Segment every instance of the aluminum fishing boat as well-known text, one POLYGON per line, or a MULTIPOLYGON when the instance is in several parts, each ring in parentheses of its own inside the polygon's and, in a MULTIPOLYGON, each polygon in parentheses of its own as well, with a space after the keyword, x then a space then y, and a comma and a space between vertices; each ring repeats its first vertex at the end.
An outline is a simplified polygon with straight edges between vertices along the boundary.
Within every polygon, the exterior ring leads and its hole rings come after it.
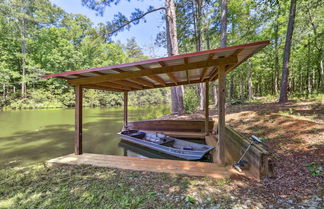
POLYGON ((171 137, 159 132, 154 133, 146 132, 138 130, 128 130, 118 133, 122 140, 123 140, 152 149, 153 150, 170 155, 183 159, 188 160, 199 160, 202 158, 214 148, 213 146, 195 143, 186 141, 171 137))

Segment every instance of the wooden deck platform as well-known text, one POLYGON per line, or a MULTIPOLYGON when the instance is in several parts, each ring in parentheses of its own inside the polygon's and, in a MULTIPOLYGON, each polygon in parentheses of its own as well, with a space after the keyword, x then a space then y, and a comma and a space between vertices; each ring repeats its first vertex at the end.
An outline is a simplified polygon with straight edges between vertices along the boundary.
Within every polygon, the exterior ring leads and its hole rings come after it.
POLYGON ((90 165, 100 167, 104 167, 133 170, 144 171, 159 172, 177 174, 184 174, 194 176, 207 176, 219 179, 229 178, 234 173, 233 169, 225 167, 220 166, 214 163, 200 162, 185 161, 171 160, 162 159, 142 158, 133 157, 119 156, 96 154, 85 153, 81 155, 68 154, 70 155, 63 156, 47 161, 47 164, 52 165, 90 165))

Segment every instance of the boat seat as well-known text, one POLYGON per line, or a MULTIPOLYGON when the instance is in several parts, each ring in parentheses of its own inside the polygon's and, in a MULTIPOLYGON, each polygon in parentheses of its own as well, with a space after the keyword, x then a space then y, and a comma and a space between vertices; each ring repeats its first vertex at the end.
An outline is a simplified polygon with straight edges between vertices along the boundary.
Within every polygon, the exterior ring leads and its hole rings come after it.
MULTIPOLYGON (((175 138, 179 138, 194 139, 205 139, 205 133, 203 132, 187 132, 171 131, 162 131, 164 134, 175 138)), ((153 133, 156 132, 162 132, 159 130, 142 130, 144 131, 153 133)))

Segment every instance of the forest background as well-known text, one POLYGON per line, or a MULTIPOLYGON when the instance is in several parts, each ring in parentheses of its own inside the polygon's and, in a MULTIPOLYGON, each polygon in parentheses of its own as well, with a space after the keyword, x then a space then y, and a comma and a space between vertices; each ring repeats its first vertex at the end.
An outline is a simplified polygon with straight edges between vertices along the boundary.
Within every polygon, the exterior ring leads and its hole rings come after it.
MULTIPOLYGON (((73 88, 66 85, 65 81, 57 79, 42 79, 41 75, 137 61, 152 58, 152 55, 143 53, 143 49, 137 43, 135 37, 127 40, 126 44, 112 40, 111 36, 118 35, 118 32, 143 23, 145 16, 153 12, 161 12, 161 18, 165 18, 162 10, 149 6, 146 12, 134 8, 134 13, 129 18, 120 13, 116 14, 115 18, 104 23, 94 24, 84 15, 68 13, 48 0, 0 0, 0 109, 49 108, 74 107, 74 99, 73 88), (128 21, 139 17, 139 19, 121 27, 128 21)), ((289 98, 313 98, 324 92, 324 80, 323 57, 324 10, 323 1, 317 0, 236 0, 227 2, 227 46, 266 40, 270 40, 271 44, 249 60, 227 75, 227 103, 234 104, 261 98, 279 98, 281 83, 281 79, 284 74, 288 76, 287 93, 289 98), (285 42, 287 38, 287 27, 290 15, 292 1, 296 3, 296 14, 294 18, 294 27, 291 44, 289 64, 289 72, 283 72, 283 60, 285 52, 285 42)), ((220 47, 221 31, 221 0, 175 0, 176 28, 178 39, 179 53, 187 53, 220 47)), ((150 90, 131 92, 129 96, 130 105, 147 105, 171 103, 171 88, 162 88, 150 90)), ((119 93, 90 90, 85 90, 84 106, 118 106, 123 104, 123 95, 119 93)), ((188 85, 183 87, 184 95, 184 107, 186 112, 193 112, 202 107, 202 92, 199 85, 188 85)), ((167 34, 163 28, 156 38, 156 46, 167 47, 167 34)), ((100 14, 102 7, 93 7, 94 0, 80 0, 80 4, 95 10, 100 14)), ((212 104, 216 104, 217 83, 213 83, 210 89, 212 104)), ((118 3, 119 1, 106 0, 105 3, 118 3)))

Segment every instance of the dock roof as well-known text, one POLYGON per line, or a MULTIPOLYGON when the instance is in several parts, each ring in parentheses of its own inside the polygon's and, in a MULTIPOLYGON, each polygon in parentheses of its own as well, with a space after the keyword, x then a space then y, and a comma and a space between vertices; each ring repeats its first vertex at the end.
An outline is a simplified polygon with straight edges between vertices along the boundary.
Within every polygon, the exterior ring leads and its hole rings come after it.
POLYGON ((218 66, 225 66, 225 73, 228 73, 271 42, 267 41, 257 42, 203 51, 147 60, 136 62, 81 70, 65 72, 43 76, 43 78, 60 78, 68 80, 68 83, 72 85, 80 85, 84 88, 96 89, 123 92, 148 89, 190 84, 212 81, 218 79, 218 66))

